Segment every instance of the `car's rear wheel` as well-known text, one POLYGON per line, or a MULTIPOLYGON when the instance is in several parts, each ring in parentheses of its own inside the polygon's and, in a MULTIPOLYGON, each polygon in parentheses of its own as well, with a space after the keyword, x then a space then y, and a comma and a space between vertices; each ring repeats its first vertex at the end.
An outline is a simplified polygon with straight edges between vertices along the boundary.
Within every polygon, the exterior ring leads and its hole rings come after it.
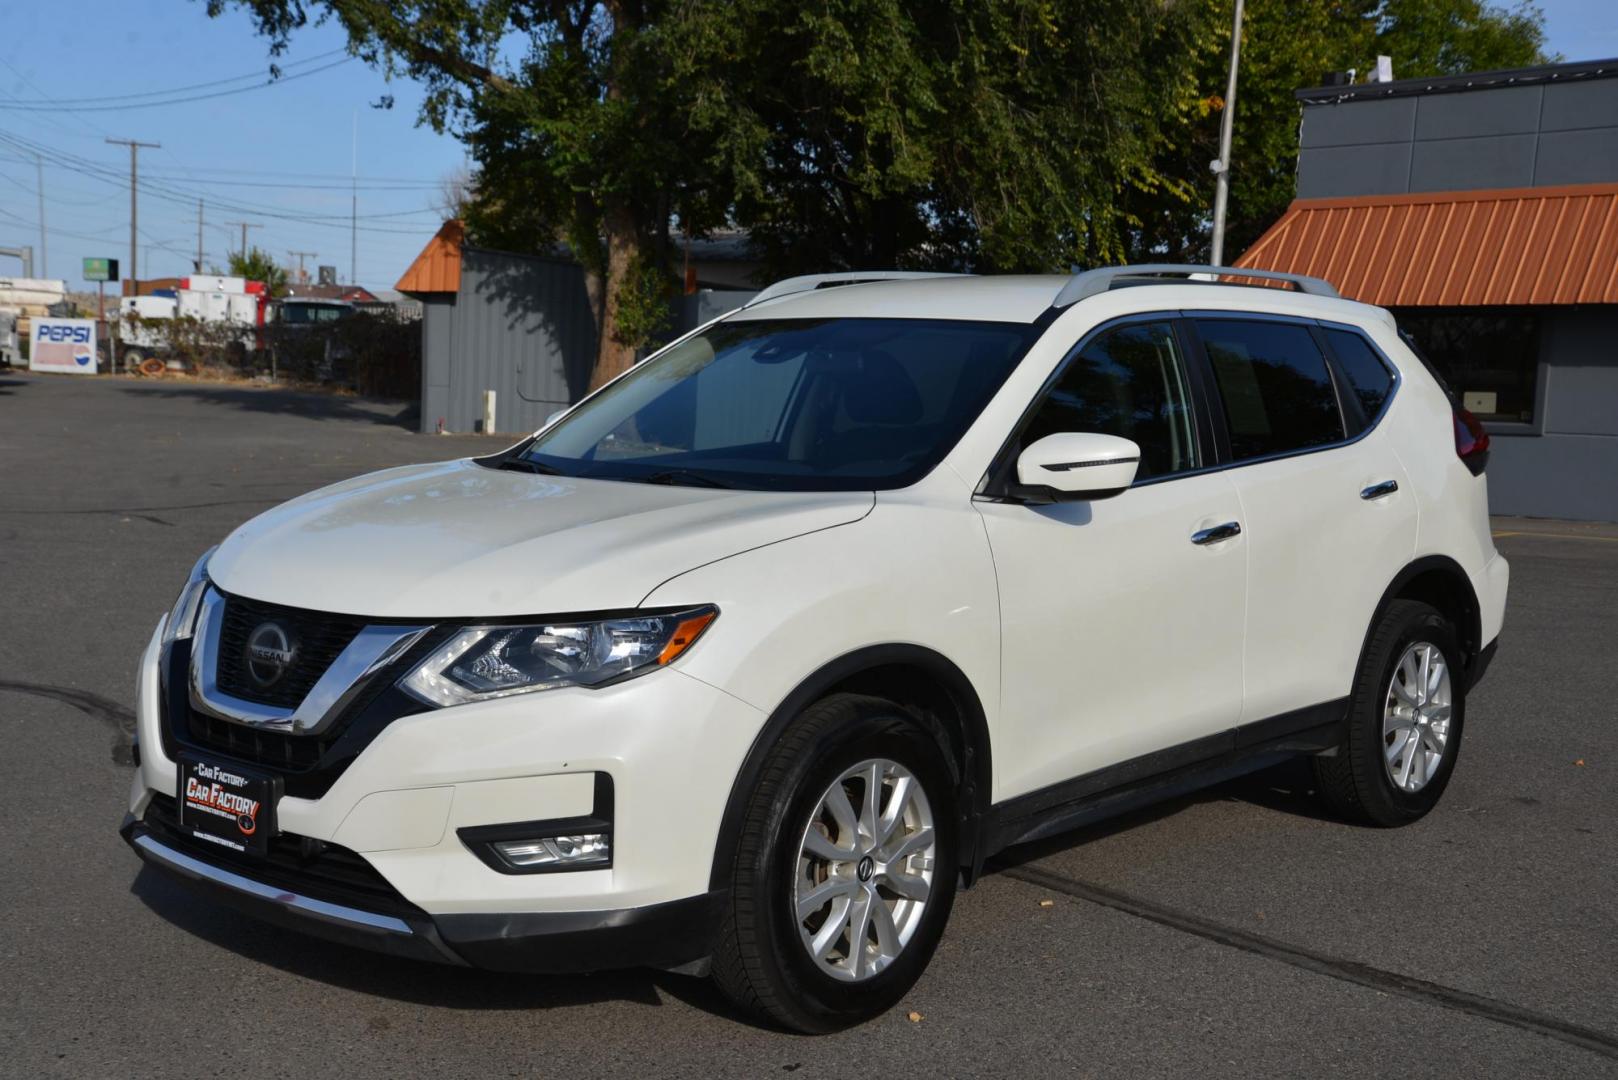
POLYGON ((1414 600, 1391 601, 1374 628, 1356 677, 1344 739, 1334 755, 1314 758, 1316 777, 1321 794, 1338 814, 1357 823, 1396 827, 1420 819, 1436 805, 1450 779, 1459 752, 1464 716, 1466 678, 1464 657, 1454 628, 1437 609, 1414 600))
POLYGON ((949 762, 928 724, 892 703, 866 696, 839 693, 810 707, 795 721, 769 755, 746 812, 732 874, 730 906, 716 946, 714 979, 742 1007, 801 1032, 827 1032, 869 1019, 896 1004, 920 976, 935 949, 954 898, 957 871, 955 786, 949 762))

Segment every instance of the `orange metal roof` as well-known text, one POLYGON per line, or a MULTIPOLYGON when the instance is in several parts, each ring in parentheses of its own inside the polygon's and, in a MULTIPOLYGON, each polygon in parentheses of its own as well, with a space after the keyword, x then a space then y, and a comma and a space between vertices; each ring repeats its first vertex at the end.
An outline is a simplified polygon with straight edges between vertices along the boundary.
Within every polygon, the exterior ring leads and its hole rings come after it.
POLYGON ((1618 303, 1618 183, 1587 185, 1298 200, 1234 265, 1325 277, 1346 297, 1383 306, 1454 306, 1618 303))
POLYGON ((457 293, 460 281, 461 253, 465 230, 461 221, 453 219, 445 222, 412 263, 395 287, 399 292, 410 294, 435 293, 457 293))

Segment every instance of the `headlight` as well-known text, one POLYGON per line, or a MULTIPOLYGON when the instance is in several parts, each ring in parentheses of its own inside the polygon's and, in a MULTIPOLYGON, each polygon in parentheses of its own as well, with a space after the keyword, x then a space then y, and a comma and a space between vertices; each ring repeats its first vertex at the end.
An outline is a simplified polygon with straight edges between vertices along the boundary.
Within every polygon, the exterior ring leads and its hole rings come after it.
POLYGON ((597 686, 667 665, 692 645, 719 613, 711 606, 669 613, 628 615, 600 620, 524 625, 467 626, 411 671, 398 685, 426 704, 444 707, 564 686, 597 686))
POLYGON ((213 553, 217 550, 217 546, 204 553, 194 566, 169 615, 163 634, 162 645, 166 647, 175 641, 191 637, 200 601, 208 583, 206 572, 207 565, 213 553))

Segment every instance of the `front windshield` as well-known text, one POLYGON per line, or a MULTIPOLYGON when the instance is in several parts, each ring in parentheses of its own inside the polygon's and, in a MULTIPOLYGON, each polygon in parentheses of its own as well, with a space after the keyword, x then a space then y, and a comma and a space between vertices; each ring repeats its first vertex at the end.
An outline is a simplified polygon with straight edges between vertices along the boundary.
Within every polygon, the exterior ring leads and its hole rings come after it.
POLYGON ((1038 335, 1030 325, 942 320, 848 319, 725 321, 687 339, 627 375, 535 439, 514 464, 572 476, 768 490, 876 490, 907 486, 926 474, 956 442, 1038 335))

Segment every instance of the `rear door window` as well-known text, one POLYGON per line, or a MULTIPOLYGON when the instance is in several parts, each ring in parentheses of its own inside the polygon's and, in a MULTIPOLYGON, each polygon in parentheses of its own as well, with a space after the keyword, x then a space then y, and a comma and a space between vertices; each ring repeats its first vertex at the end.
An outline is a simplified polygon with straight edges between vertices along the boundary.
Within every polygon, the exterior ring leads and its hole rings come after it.
POLYGON ((1363 415, 1363 426, 1368 426, 1376 420, 1393 389, 1395 376, 1378 352, 1365 337, 1356 332, 1326 328, 1323 332, 1334 355, 1341 373, 1346 379, 1349 391, 1356 400, 1363 415))
POLYGON ((1334 387, 1324 357, 1307 327, 1292 323, 1221 318, 1196 320, 1222 404, 1234 461, 1239 461, 1302 450, 1343 440, 1345 433, 1334 387))

